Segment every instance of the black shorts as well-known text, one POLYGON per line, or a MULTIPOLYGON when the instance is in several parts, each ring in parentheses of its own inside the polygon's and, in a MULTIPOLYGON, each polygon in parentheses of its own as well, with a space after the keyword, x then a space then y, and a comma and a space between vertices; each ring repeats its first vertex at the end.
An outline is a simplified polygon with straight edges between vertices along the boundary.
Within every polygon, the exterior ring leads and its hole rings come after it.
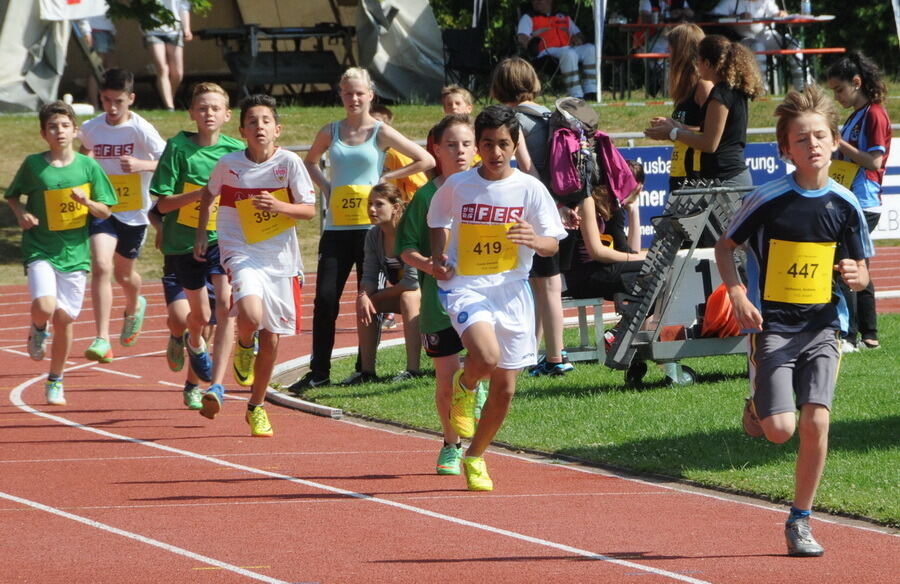
POLYGON ((137 259, 146 236, 147 225, 129 225, 122 222, 111 215, 107 219, 91 218, 89 225, 89 232, 91 236, 102 233, 110 235, 117 239, 115 252, 126 259, 137 259))
POLYGON ((543 257, 536 254, 534 255, 531 269, 529 273, 529 278, 540 277, 552 277, 560 274, 560 255, 558 251, 553 256, 547 257, 543 257))
POLYGON ((461 352, 464 348, 460 339, 456 331, 451 326, 440 331, 433 333, 427 333, 423 334, 423 347, 427 355, 432 359, 442 357, 455 355, 461 352))
POLYGON ((171 269, 175 276, 178 284, 187 290, 196 290, 206 286, 209 277, 215 275, 222 275, 226 273, 220 262, 220 258, 218 245, 211 245, 207 250, 205 263, 195 260, 192 254, 172 255, 171 269))
MULTIPOLYGON (((175 258, 180 257, 168 255, 164 257, 163 275, 161 279, 164 292, 165 301, 167 306, 172 303, 179 300, 186 300, 186 295, 174 272, 175 258)), ((207 278, 206 286, 210 305, 212 312, 209 324, 213 325, 216 324, 216 315, 215 310, 216 304, 215 289, 210 278, 207 278)))

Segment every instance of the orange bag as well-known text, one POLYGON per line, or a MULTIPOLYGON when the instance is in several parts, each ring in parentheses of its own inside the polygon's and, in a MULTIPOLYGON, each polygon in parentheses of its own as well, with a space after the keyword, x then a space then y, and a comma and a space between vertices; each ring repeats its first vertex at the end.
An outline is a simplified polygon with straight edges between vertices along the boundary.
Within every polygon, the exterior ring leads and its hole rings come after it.
POLYGON ((701 337, 712 337, 717 336, 721 338, 741 335, 740 325, 734 317, 732 305, 724 283, 719 285, 707 299, 703 322, 701 329, 701 337))

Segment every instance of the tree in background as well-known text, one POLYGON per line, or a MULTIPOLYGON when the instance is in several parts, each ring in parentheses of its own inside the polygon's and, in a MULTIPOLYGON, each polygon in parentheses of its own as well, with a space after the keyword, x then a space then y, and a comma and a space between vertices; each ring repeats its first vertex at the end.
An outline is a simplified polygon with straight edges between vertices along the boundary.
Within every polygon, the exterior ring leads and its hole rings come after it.
MULTIPOLYGON (((162 26, 175 24, 174 15, 155 0, 106 0, 109 7, 107 14, 112 20, 125 19, 137 20, 142 30, 150 30, 162 26)), ((202 15, 207 14, 213 7, 213 0, 190 0, 192 7, 192 12, 202 15)))

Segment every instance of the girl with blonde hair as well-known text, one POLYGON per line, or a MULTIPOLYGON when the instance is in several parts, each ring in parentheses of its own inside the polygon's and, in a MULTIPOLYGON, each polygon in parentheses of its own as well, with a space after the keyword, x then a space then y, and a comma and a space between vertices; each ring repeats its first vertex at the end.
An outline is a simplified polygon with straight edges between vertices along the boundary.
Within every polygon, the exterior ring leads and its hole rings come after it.
MULTIPOLYGON (((313 346, 309 372, 289 388, 299 394, 305 389, 330 383, 331 355, 334 343, 336 320, 339 314, 340 298, 351 269, 355 266, 360 281, 364 257, 364 243, 371 224, 367 212, 367 202, 370 190, 379 183, 402 178, 431 169, 434 165, 433 157, 394 128, 375 119, 370 112, 374 94, 374 87, 367 70, 354 66, 343 74, 339 83, 341 99, 346 115, 343 119, 326 125, 318 132, 304 161, 311 177, 321 191, 324 222, 319 246, 313 322, 313 346), (383 173, 385 150, 391 147, 412 160, 405 166, 383 173), (326 151, 329 157, 331 172, 329 178, 323 173, 320 163, 326 151)), ((358 369, 345 383, 365 381, 358 369)), ((364 327, 358 322, 357 330, 360 340, 364 333, 364 327)))

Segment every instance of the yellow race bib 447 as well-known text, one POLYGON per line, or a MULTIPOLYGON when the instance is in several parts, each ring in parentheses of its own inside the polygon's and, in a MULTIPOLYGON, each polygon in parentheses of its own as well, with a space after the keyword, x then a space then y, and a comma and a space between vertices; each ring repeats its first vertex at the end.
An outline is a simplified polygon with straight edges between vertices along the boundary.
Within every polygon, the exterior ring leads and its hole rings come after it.
POLYGON ((773 239, 770 240, 763 299, 769 301, 803 304, 821 304, 830 302, 832 294, 832 275, 836 242, 795 242, 773 239))

